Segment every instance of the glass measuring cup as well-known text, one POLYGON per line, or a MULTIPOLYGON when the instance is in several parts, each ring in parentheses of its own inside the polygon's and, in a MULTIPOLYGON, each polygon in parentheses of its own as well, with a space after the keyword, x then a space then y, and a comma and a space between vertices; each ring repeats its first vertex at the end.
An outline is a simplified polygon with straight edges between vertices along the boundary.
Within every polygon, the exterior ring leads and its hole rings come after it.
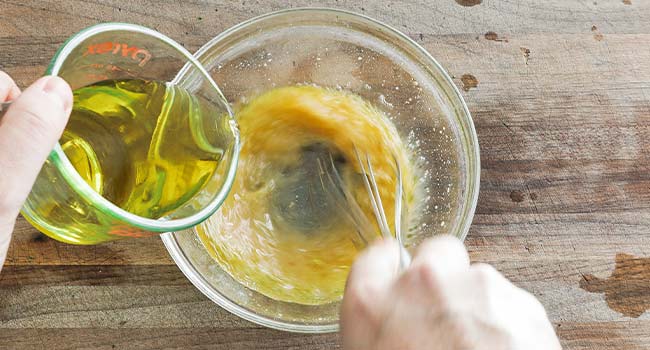
POLYGON ((22 214, 30 223, 48 236, 67 243, 80 244, 94 244, 127 237, 142 237, 164 232, 181 230, 194 226, 209 217, 221 204, 230 190, 235 174, 239 151, 239 134, 229 106, 215 82, 193 56, 180 45, 169 38, 153 30, 136 25, 117 23, 106 23, 87 28, 68 39, 55 55, 45 74, 61 76, 75 89, 106 80, 137 79, 170 83, 182 87, 194 96, 210 103, 219 113, 211 116, 215 120, 204 120, 202 125, 227 125, 228 141, 221 159, 215 171, 200 190, 177 208, 159 220, 136 215, 120 208, 93 190, 75 169, 62 148, 61 144, 57 144, 44 165, 22 209, 22 214))

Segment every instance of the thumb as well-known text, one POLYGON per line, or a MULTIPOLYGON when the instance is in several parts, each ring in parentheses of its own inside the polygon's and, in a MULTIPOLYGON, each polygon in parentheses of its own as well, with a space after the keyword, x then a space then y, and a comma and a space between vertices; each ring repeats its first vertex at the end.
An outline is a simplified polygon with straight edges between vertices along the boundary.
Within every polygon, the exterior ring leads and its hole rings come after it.
POLYGON ((342 338, 345 349, 368 349, 375 340, 375 334, 379 328, 386 300, 392 285, 397 277, 399 269, 399 248, 394 240, 382 240, 374 243, 358 256, 350 271, 341 307, 340 320, 342 338))
POLYGON ((62 78, 47 76, 38 80, 23 92, 15 101, 0 121, 0 267, 4 260, 15 220, 46 158, 61 135, 66 124, 72 107, 72 93, 68 84, 62 78))

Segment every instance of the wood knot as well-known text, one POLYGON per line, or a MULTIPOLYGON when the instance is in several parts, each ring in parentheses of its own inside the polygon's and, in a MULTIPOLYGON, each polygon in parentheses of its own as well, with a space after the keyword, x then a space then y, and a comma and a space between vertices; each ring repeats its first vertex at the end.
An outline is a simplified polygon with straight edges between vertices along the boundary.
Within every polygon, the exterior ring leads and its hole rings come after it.
POLYGON ((475 6, 481 4, 482 2, 482 0, 456 0, 457 3, 462 6, 469 7, 475 6))
POLYGON ((525 198, 525 195, 523 191, 515 190, 510 193, 510 198, 513 202, 518 203, 523 202, 525 198))
POLYGON ((500 42, 508 42, 508 39, 506 38, 500 37, 497 33, 492 31, 489 31, 485 33, 484 37, 486 40, 500 42))
POLYGON ((463 89, 464 91, 468 91, 473 88, 477 87, 479 82, 477 78, 474 76, 470 74, 465 74, 461 77, 461 81, 463 85, 463 89))

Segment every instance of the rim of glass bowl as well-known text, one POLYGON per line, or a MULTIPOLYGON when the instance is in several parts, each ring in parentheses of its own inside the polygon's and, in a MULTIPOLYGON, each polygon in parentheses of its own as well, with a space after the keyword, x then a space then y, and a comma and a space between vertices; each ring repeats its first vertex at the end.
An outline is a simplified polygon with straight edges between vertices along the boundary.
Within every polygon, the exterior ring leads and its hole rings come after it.
MULTIPOLYGON (((134 24, 112 22, 90 26, 71 36, 58 50, 52 59, 46 71, 46 75, 58 75, 62 66, 73 50, 83 41, 99 33, 114 31, 128 31, 145 35, 164 42, 180 53, 187 60, 186 64, 192 64, 218 93, 227 109, 234 137, 233 142, 233 152, 224 184, 211 202, 207 206, 196 213, 184 218, 167 220, 145 218, 131 213, 115 205, 93 190, 83 179, 75 169, 65 154, 58 141, 48 158, 76 192, 100 211, 114 218, 148 231, 159 232, 182 230, 194 226, 204 220, 216 211, 226 198, 233 184, 238 161, 240 144, 239 133, 231 110, 222 92, 206 70, 192 54, 172 39, 154 30, 134 24)), ((185 70, 181 70, 180 75, 185 70)))
MULTIPOLYGON (((426 62, 424 68, 432 74, 436 73, 443 77, 444 81, 451 93, 447 97, 461 109, 461 117, 454 119, 460 129, 460 138, 463 143, 463 151, 466 157, 467 173, 465 188, 462 193, 466 200, 464 206, 460 212, 462 225, 458 226, 455 233, 461 240, 465 239, 472 221, 478 198, 480 178, 480 160, 478 140, 470 112, 458 89, 448 74, 436 60, 422 47, 410 38, 396 29, 382 22, 361 14, 343 10, 326 8, 296 8, 277 11, 255 17, 232 27, 218 35, 200 48, 194 55, 199 58, 215 44, 243 29, 270 18, 291 13, 298 13, 303 14, 313 12, 343 16, 347 16, 360 20, 370 27, 382 29, 391 33, 416 52, 416 56, 426 62)), ((201 292, 218 305, 230 312, 246 320, 271 328, 287 331, 303 333, 323 333, 334 332, 338 330, 338 324, 313 325, 299 324, 281 321, 258 315, 215 291, 210 285, 194 268, 180 247, 174 236, 174 231, 161 235, 164 244, 173 259, 185 275, 201 292)))

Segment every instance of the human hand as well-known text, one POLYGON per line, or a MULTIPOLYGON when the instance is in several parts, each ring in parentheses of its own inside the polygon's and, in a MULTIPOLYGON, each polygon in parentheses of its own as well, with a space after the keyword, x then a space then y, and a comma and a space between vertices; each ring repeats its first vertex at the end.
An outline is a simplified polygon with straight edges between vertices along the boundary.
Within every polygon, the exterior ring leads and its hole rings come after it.
POLYGON ((50 152, 62 134, 72 108, 72 91, 63 79, 56 77, 42 77, 21 93, 13 80, 5 73, 0 70, 0 102, 14 101, 0 121, 0 271, 5 260, 15 222, 21 208, 29 193, 42 166, 50 152))
POLYGON ((341 311, 341 330, 344 350, 413 350, 417 349, 438 350, 453 350, 457 349, 488 350, 551 350, 562 349, 543 307, 535 297, 512 284, 491 266, 484 264, 470 264, 468 254, 460 241, 450 236, 442 236, 424 242, 419 248, 410 268, 398 275, 399 251, 394 241, 380 241, 361 254, 353 266, 347 284, 341 311))

